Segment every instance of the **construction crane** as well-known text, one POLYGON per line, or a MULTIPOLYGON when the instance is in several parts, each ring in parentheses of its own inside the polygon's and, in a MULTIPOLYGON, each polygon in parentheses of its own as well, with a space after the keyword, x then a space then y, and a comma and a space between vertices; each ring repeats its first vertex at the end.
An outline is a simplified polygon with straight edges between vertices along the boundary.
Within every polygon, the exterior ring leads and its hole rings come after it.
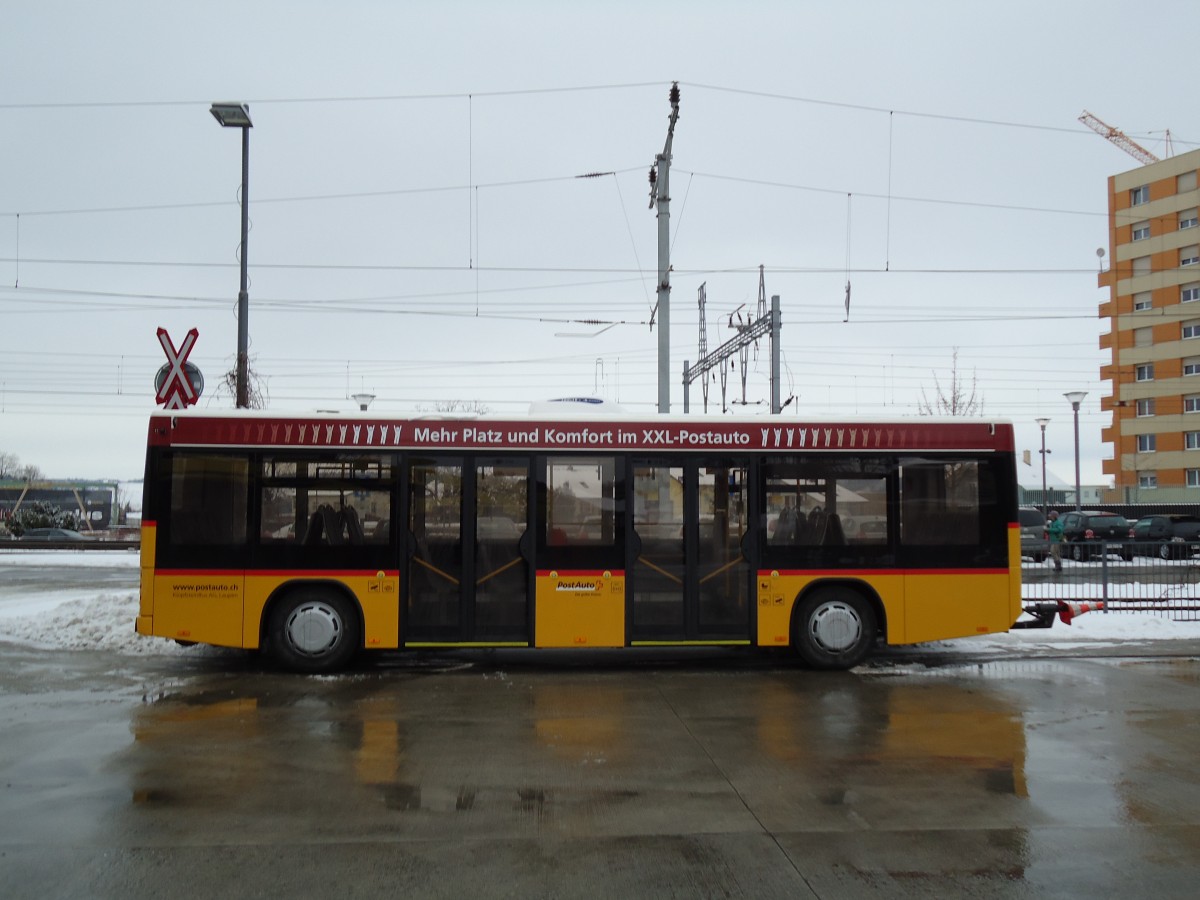
POLYGON ((1078 119, 1100 135, 1138 160, 1143 164, 1147 164, 1160 161, 1158 157, 1138 144, 1118 129, 1110 126, 1086 110, 1078 119))

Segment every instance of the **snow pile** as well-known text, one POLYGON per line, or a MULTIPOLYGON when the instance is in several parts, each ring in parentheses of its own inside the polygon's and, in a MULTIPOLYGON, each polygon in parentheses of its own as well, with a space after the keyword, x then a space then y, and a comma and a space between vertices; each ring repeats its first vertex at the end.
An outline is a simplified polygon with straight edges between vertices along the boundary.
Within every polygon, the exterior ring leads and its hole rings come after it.
POLYGON ((98 649, 126 655, 159 655, 180 653, 187 649, 172 641, 146 638, 135 633, 134 624, 138 610, 137 584, 139 557, 136 552, 106 551, 40 551, 0 551, 0 640, 46 649, 98 649), (2 573, 24 567, 111 569, 128 569, 131 590, 98 590, 85 588, 42 590, 11 588, 2 573))
POLYGON ((136 634, 134 627, 138 603, 136 593, 106 593, 91 597, 79 597, 63 600, 44 611, 28 614, 7 615, 0 619, 0 639, 44 648, 67 649, 97 649, 129 654, 160 653, 177 645, 172 642, 146 639, 136 634))
POLYGON ((1200 640, 1200 621, 1175 621, 1165 616, 1142 612, 1121 612, 1115 604, 1111 611, 1094 611, 1075 617, 1068 626, 1057 619, 1051 629, 1020 629, 1001 634, 985 635, 939 642, 922 646, 926 650, 945 650, 957 652, 1008 652, 1025 653, 1038 650, 1052 650, 1084 646, 1096 648, 1138 644, 1143 642, 1167 640, 1200 640))

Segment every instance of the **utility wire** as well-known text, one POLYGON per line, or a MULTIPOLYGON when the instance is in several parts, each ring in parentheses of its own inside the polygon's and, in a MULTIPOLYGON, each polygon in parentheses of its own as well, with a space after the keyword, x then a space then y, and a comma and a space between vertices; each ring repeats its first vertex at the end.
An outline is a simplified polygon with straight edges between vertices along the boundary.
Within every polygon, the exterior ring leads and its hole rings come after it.
MULTIPOLYGON (((328 103, 393 102, 436 100, 459 100, 474 97, 497 97, 630 89, 635 88, 661 87, 663 82, 648 82, 482 91, 409 94, 361 95, 324 97, 252 98, 245 101, 248 105, 328 103)), ((185 100, 131 101, 95 101, 0 103, 0 109, 82 109, 180 107, 211 104, 211 100, 185 100)))
MULTIPOLYGON (((849 270, 856 274, 975 274, 1002 275, 1076 275, 1096 272, 1092 267, 1001 268, 953 267, 918 267, 890 270, 878 267, 865 267, 849 270)), ((324 271, 441 272, 470 272, 470 267, 462 265, 296 263, 255 262, 255 268, 262 270, 324 271)), ((154 260, 126 260, 35 257, 23 257, 19 261, 27 265, 93 266, 102 267, 223 269, 235 267, 238 263, 154 260)), ((476 269, 496 273, 596 274, 624 274, 644 276, 648 271, 621 267, 578 266, 485 266, 476 269)), ((698 269, 672 268, 673 275, 701 277, 717 274, 744 274, 758 267, 733 267, 698 269)), ((766 266, 774 274, 837 274, 845 271, 844 267, 786 266, 766 266)), ((17 262, 16 257, 0 257, 0 262, 17 262)), ((1165 267, 1155 272, 1174 271, 1180 267, 1165 267)))
MULTIPOLYGON (((428 93, 258 98, 250 98, 244 102, 255 105, 331 104, 460 100, 468 98, 530 96, 570 93, 613 91, 661 87, 672 79, 659 81, 481 91, 435 92, 428 93)), ((1079 135, 1094 135, 1091 129, 986 118, 855 103, 697 82, 677 81, 680 85, 695 89, 789 102, 874 113, 885 113, 917 118, 1079 135)), ((211 104, 211 99, 120 101, 15 102, 0 103, 0 110, 46 110, 185 107, 211 104)), ((1172 135, 1172 143, 1191 146, 1198 144, 1172 135)), ((1126 131, 1129 135, 1153 139, 1156 131, 1142 133, 1126 131)))

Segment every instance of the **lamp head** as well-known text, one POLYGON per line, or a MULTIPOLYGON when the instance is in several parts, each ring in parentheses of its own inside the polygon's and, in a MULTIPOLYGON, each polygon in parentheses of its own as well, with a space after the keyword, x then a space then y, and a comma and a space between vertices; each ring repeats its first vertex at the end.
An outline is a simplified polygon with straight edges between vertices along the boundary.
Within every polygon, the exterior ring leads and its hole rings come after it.
POLYGON ((247 105, 236 103, 213 103, 210 110, 215 119, 224 127, 252 127, 247 105))

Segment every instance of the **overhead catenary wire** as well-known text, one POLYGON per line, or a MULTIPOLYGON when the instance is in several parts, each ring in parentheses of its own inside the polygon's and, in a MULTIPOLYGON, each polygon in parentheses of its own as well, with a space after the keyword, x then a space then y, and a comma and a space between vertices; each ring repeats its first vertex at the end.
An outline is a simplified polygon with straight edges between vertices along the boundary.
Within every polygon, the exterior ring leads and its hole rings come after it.
MULTIPOLYGON (((583 286, 607 282, 614 283, 638 281, 645 287, 645 276, 635 250, 635 267, 631 269, 597 266, 506 266, 484 267, 479 265, 479 188, 513 188, 540 183, 564 181, 575 176, 498 181, 488 185, 474 185, 473 158, 468 163, 468 184, 447 186, 441 188, 429 186, 396 190, 298 196, 256 200, 256 204, 317 202, 358 199, 367 197, 443 191, 467 190, 468 196, 470 238, 467 270, 475 275, 475 315, 502 316, 507 312, 530 308, 528 298, 496 307, 486 298, 501 296, 501 291, 510 294, 542 290, 554 290, 552 286, 528 285, 495 289, 480 289, 480 273, 529 273, 541 275, 563 273, 578 275, 631 276, 627 278, 578 279, 573 283, 583 286)), ((888 243, 882 267, 864 267, 854 272, 866 275, 885 273, 892 275, 920 274, 973 275, 1012 275, 1044 277, 1074 277, 1079 274, 1094 275, 1093 268, 1038 268, 1018 266, 989 268, 956 267, 891 269, 890 224, 892 199, 899 203, 907 201, 950 204, 957 206, 1052 214, 1067 214, 1102 218, 1106 213, 1077 210, 1055 209, 984 203, 943 198, 893 197, 892 193, 890 148, 887 194, 860 193, 864 200, 885 200, 888 205, 888 243)), ((274 301, 256 299, 256 309, 261 308, 265 314, 287 311, 352 315, 374 315, 381 311, 363 301, 346 298, 313 299, 281 297, 274 301), (322 305, 331 307, 323 310, 313 308, 322 305)), ((930 311, 918 310, 910 304, 906 305, 906 315, 889 318, 873 319, 868 317, 880 314, 880 309, 872 310, 871 305, 859 306, 856 302, 856 317, 861 313, 872 323, 910 324, 937 319, 944 321, 999 321, 1021 315, 1027 318, 1045 318, 1007 307, 1008 315, 977 316, 968 311, 949 316, 930 311)), ((335 273, 361 271, 415 272, 419 271, 450 272, 460 271, 462 267, 417 266, 361 264, 347 265, 326 264, 317 259, 299 265, 280 260, 255 265, 264 270, 329 271, 335 273)), ((848 281, 852 272, 850 264, 850 197, 853 193, 834 188, 825 188, 749 179, 698 172, 689 173, 688 192, 694 182, 708 178, 763 185, 764 187, 846 194, 847 198, 847 244, 844 271, 848 281)), ((158 266, 173 267, 218 267, 232 264, 219 264, 140 260, 66 260, 63 265, 129 266, 147 268, 158 266)), ((773 273, 790 276, 818 276, 837 271, 837 266, 821 267, 773 266, 773 273)), ((726 266, 712 269, 679 269, 672 274, 680 278, 705 276, 716 272, 730 274, 749 271, 750 267, 743 268, 726 266)), ((461 316, 463 312, 453 309, 437 310, 397 309, 399 315, 461 316)), ((802 309, 797 305, 796 310, 801 318, 795 318, 795 324, 825 324, 827 320, 818 318, 812 308, 802 309)), ((174 205, 155 205, 152 209, 163 210, 228 205, 228 200, 209 203, 174 205)), ((1073 319, 1095 318, 1094 304, 1086 313, 1055 312, 1052 318, 1073 319)), ((346 98, 313 102, 359 102, 372 99, 433 99, 429 96, 408 95, 402 98, 346 98)), ((110 211, 105 209, 45 211, 41 215, 62 215, 100 213, 110 211)), ((601 320, 582 315, 576 318, 537 318, 547 322, 580 322, 601 320)), ((53 266, 57 262, 43 253, 42 258, 26 262, 28 266, 53 266)), ((462 295, 463 292, 441 291, 425 291, 425 297, 462 295)), ((22 288, 19 276, 13 286, 22 292, 15 295, 16 299, 27 296, 26 291, 40 288, 22 288)), ((112 207, 113 212, 141 211, 152 207, 112 207)), ((481 92, 478 96, 494 96, 524 92, 481 92)), ((228 297, 212 298, 213 303, 228 304, 228 297)), ((529 316, 505 316, 518 321, 530 321, 529 316)), ((466 96, 469 107, 473 100, 473 94, 436 96, 466 96)), ((904 115, 902 111, 887 110, 891 122, 895 114, 904 115)), ((291 98, 277 102, 308 102, 301 98, 291 98)), ((119 292, 111 292, 116 300, 130 296, 119 292)), ((619 179, 614 172, 614 184, 620 198, 619 179)), ((788 100, 808 102, 807 98, 783 97, 788 100)), ((626 215, 626 229, 632 239, 632 232, 626 215)), ((19 244, 15 263, 21 264, 19 244)), ((1049 129, 1063 131, 1076 131, 1083 133, 1081 129, 1049 129)), ((679 237, 678 219, 674 238, 679 237)), ((130 309, 143 309, 134 302, 130 309)), ((641 171, 641 167, 631 168, 627 171, 641 171)), ((550 93, 546 90, 529 93, 550 93)), ((256 100, 259 104, 272 102, 256 100)), ((92 294, 80 294, 76 296, 92 296, 92 294)), ((379 302, 388 302, 386 297, 379 302)))
MULTIPOLYGON (((879 267, 859 267, 851 270, 856 273, 893 274, 1077 275, 1094 273, 1093 267, 915 267, 891 270, 879 267)), ((461 264, 436 265, 369 263, 256 262, 255 267, 261 270, 419 272, 471 272, 470 268, 461 264)), ((26 257, 22 261, 27 265, 95 266, 102 267, 219 269, 233 267, 238 264, 206 261, 168 260, 138 260, 26 257)), ((618 266, 513 266, 494 265, 478 268, 487 272, 510 273, 585 274, 611 275, 616 274, 644 275, 648 271, 618 266)), ((758 266, 734 266, 715 268, 672 268, 672 274, 697 277, 718 274, 748 274, 758 266)), ((775 274, 828 274, 845 272, 845 267, 778 265, 769 267, 775 274)), ((15 262, 17 257, 0 257, 0 262, 15 262)), ((1165 267, 1154 271, 1171 271, 1180 267, 1165 267)))
MULTIPOLYGON (((607 83, 586 85, 438 92, 293 97, 248 98, 245 102, 259 106, 280 105, 382 103, 461 100, 468 97, 491 98, 660 88, 666 79, 656 81, 607 83)), ((679 85, 698 90, 757 97, 791 103, 943 121, 1078 135, 1091 134, 1088 129, 930 111, 898 109, 882 106, 683 80, 677 80, 679 85)), ((212 99, 187 99, 70 101, 16 101, 0 102, 0 110, 59 110, 128 108, 135 109, 208 106, 212 99)), ((1200 142, 1182 139, 1172 134, 1173 144, 1200 146, 1200 142)), ((1155 130, 1144 134, 1148 139, 1153 137, 1155 130)))

